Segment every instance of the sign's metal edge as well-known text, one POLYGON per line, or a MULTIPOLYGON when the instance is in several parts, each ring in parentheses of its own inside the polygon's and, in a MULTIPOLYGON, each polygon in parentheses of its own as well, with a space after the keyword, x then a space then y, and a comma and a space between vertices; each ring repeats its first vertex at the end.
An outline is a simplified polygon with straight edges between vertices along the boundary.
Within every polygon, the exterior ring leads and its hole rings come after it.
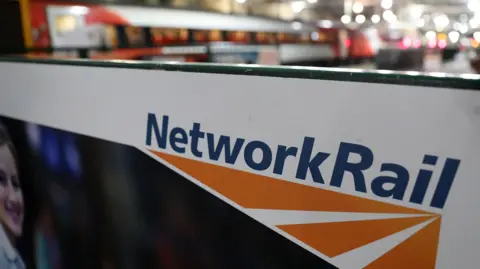
POLYGON ((172 71, 221 74, 258 76, 288 78, 309 79, 352 82, 374 83, 413 86, 420 86, 469 90, 480 90, 480 75, 470 74, 457 75, 441 73, 399 72, 380 70, 364 70, 344 68, 297 67, 287 66, 271 66, 249 65, 242 64, 234 65, 202 63, 176 63, 172 62, 158 63, 151 63, 140 61, 114 60, 104 61, 99 61, 79 59, 29 59, 18 57, 0 57, 0 62, 30 63, 60 65, 82 66, 112 68, 119 68, 172 71))

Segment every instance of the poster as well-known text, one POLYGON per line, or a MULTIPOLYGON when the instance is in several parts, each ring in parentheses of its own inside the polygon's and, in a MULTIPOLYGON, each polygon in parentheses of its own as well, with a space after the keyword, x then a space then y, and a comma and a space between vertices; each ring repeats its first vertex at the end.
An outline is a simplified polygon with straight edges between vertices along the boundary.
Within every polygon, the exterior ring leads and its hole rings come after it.
MULTIPOLYGON (((237 75, 202 73, 197 65, 195 72, 169 71, 160 68, 152 69, 58 65, 2 62, 0 66, 0 114, 6 142, 0 145, 0 166, 4 175, 0 208, 0 221, 4 234, 1 247, 13 268, 145 268, 337 268, 341 269, 472 268, 476 266, 480 244, 478 203, 479 143, 480 126, 478 122, 480 93, 474 90, 247 75, 254 66, 237 75)), ((331 71, 308 69, 309 74, 331 71)), ((225 70, 233 74, 236 66, 225 70)))
POLYGON ((0 248, 6 256, 0 255, 0 268, 27 268, 50 269, 77 268, 289 268, 297 266, 304 268, 335 268, 243 214, 231 206, 217 199, 173 171, 132 147, 3 117, 0 126, 0 166, 2 170, 0 181, 1 208, 0 213, 0 248))

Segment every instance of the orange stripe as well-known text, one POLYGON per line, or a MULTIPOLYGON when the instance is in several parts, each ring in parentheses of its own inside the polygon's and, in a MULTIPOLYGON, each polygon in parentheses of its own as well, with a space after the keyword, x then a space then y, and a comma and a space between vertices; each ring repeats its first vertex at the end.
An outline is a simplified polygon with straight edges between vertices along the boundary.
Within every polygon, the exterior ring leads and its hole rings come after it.
POLYGON ((301 241, 309 245, 320 252, 330 257, 334 257, 349 251, 365 245, 431 219, 433 217, 421 217, 377 220, 354 221, 344 222, 321 223, 293 225, 282 225, 278 227, 301 241))
POLYGON ((437 219, 405 241, 369 265, 364 268, 367 269, 404 269, 408 268, 417 269, 435 269, 438 248, 441 224, 441 218, 437 218, 437 219))
POLYGON ((26 48, 30 48, 33 46, 33 42, 32 29, 30 18, 31 14, 30 15, 29 0, 19 0, 21 16, 22 29, 23 29, 24 44, 26 48))
POLYGON ((289 210, 314 210, 319 211, 342 212, 385 213, 410 214, 432 214, 424 211, 391 204, 332 191, 304 185, 246 172, 197 161, 160 152, 150 151, 185 172, 199 181, 203 183, 242 206, 246 208, 280 209, 289 210))

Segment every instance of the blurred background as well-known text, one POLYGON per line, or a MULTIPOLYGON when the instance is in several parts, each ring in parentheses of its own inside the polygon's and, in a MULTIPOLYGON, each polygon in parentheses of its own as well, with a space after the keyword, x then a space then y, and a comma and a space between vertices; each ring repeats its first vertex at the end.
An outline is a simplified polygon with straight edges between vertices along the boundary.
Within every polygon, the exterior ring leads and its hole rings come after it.
POLYGON ((28 0, 28 25, 23 26, 29 34, 31 47, 38 50, 30 53, 30 57, 64 57, 100 59, 230 63, 334 67, 410 71, 443 72, 461 74, 471 74, 480 71, 478 55, 480 36, 480 0, 77 0, 28 0), (48 52, 44 51, 38 48, 49 48, 48 52))

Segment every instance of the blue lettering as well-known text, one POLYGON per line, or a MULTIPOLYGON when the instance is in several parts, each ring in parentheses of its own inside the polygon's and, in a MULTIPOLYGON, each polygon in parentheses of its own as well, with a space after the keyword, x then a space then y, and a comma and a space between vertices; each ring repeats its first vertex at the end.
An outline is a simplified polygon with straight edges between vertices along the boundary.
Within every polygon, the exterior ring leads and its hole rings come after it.
MULTIPOLYGON (((420 169, 410 198, 410 202, 418 204, 422 204, 423 202, 429 185, 433 172, 429 170, 424 169, 420 169)), ((425 155, 423 160, 423 164, 432 165, 436 165, 438 158, 437 156, 429 155, 425 155)))
POLYGON ((170 145, 172 149, 179 153, 185 153, 185 149, 184 145, 188 143, 188 139, 187 134, 182 128, 176 127, 171 130, 170 135, 170 145))
POLYGON ((364 176, 363 171, 371 167, 373 163, 373 154, 371 150, 367 147, 361 145, 349 143, 342 142, 340 145, 333 172, 332 176, 331 185, 337 187, 341 187, 345 171, 346 172, 350 172, 353 177, 356 191, 362 192, 366 193, 367 190, 364 176), (361 158, 360 162, 356 163, 349 163, 348 160, 351 153, 358 154, 361 158))
POLYGON ((225 162, 231 164, 235 164, 236 160, 245 141, 244 139, 240 138, 236 139, 232 151, 230 145, 230 137, 228 136, 221 135, 217 144, 215 146, 214 135, 215 134, 207 133, 207 139, 209 155, 210 159, 217 161, 220 156, 222 151, 226 152, 225 153, 225 162))
POLYGON ((305 137, 301 152, 296 174, 296 178, 305 180, 308 170, 311 173, 313 181, 324 184, 324 180, 320 170, 320 165, 328 158, 330 154, 322 152, 319 152, 311 159, 313 147, 315 139, 311 137, 305 137))
POLYGON ((460 164, 460 160, 456 159, 447 158, 443 169, 437 186, 434 193, 430 206, 442 209, 444 206, 448 197, 450 190, 457 172, 458 168, 460 164))
POLYGON ((190 131, 189 134, 191 138, 191 150, 193 155, 199 158, 201 158, 203 154, 202 153, 202 152, 198 150, 198 143, 200 138, 204 139, 205 133, 201 131, 200 132, 201 125, 200 127, 200 123, 195 123, 194 122, 193 127, 190 131))
MULTIPOLYGON (((322 172, 322 166, 331 154, 326 152, 314 151, 315 137, 304 137, 303 143, 301 147, 278 145, 274 156, 269 144, 259 140, 247 141, 243 138, 235 138, 225 135, 210 133, 201 130, 201 124, 195 122, 190 130, 176 127, 169 130, 169 116, 163 115, 160 124, 155 114, 148 112, 145 142, 147 146, 154 146, 165 150, 168 142, 174 152, 185 154, 189 146, 193 156, 199 158, 204 157, 200 145, 200 140, 206 140, 208 153, 208 159, 218 161, 223 153, 226 164, 235 164, 243 149, 243 157, 246 165, 253 170, 260 171, 265 171, 273 165, 273 174, 283 175, 287 160, 290 156, 291 162, 297 162, 296 173, 295 177, 300 180, 305 180, 309 172, 313 181, 317 183, 326 184, 322 172), (261 155, 261 159, 254 159, 254 154, 261 155), (217 135, 218 141, 214 140, 217 135)), ((388 197, 398 200, 408 199, 410 203, 420 204, 429 203, 424 201, 426 194, 431 188, 435 187, 430 203, 431 207, 443 209, 460 165, 460 160, 450 158, 446 159, 436 186, 430 186, 434 169, 440 157, 433 155, 424 155, 422 164, 431 167, 421 168, 416 176, 414 183, 410 183, 409 169, 399 164, 393 163, 382 163, 380 169, 381 174, 373 178, 370 186, 372 194, 381 197, 388 197), (414 184, 410 197, 405 197, 406 191, 409 184, 414 184)), ((340 142, 330 181, 330 186, 341 187, 345 176, 346 171, 352 175, 356 191, 366 193, 367 191, 365 172, 373 166, 374 155, 371 149, 363 145, 344 142, 340 142), (354 161, 351 157, 357 157, 358 161, 354 161)))
POLYGON ((404 196, 409 180, 409 175, 408 170, 401 166, 397 164, 391 163, 385 163, 381 165, 381 172, 392 172, 396 174, 396 177, 388 176, 380 176, 376 178, 372 181, 371 186, 372 192, 376 195, 380 197, 391 197, 398 200, 402 200, 404 196), (386 189, 384 185, 388 183, 394 184, 391 189, 386 189))
POLYGON ((246 146, 244 152, 244 158, 247 165, 251 168, 258 171, 262 171, 268 169, 272 161, 272 152, 268 145, 266 143, 259 141, 250 141, 246 146), (262 151, 262 158, 260 162, 256 162, 253 158, 253 154, 256 149, 258 149, 262 151))
POLYGON ((296 147, 287 147, 279 144, 275 160, 274 166, 273 173, 281 175, 283 172, 284 167, 286 158, 290 156, 296 157, 297 151, 298 153, 298 148, 296 147))
POLYGON ((152 131, 154 132, 158 147, 164 149, 166 148, 166 142, 168 129, 168 125, 169 117, 165 115, 164 117, 163 115, 162 127, 162 131, 161 135, 160 133, 157 120, 155 114, 150 113, 148 114, 147 123, 146 144, 146 145, 151 146, 152 141, 152 131))

